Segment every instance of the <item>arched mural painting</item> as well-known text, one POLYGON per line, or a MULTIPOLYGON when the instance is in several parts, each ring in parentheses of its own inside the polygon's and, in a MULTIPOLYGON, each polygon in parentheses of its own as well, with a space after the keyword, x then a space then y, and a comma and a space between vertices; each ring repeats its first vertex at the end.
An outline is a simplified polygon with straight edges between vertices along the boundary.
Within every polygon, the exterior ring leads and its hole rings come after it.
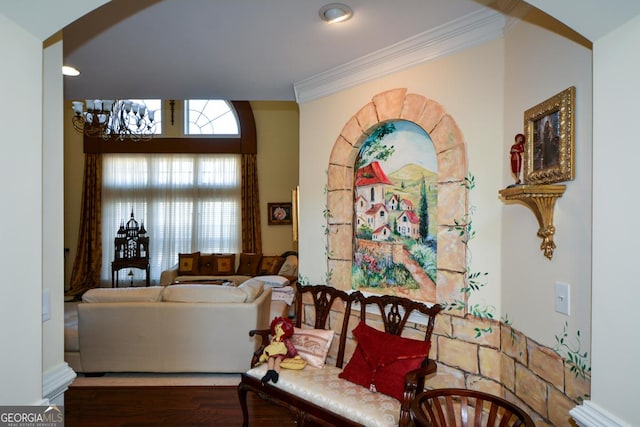
POLYGON ((460 292, 465 283, 466 261, 466 247, 455 228, 467 217, 467 188, 463 185, 467 172, 466 148, 462 135, 455 122, 440 104, 421 95, 407 93, 407 89, 393 89, 374 96, 371 102, 362 107, 345 125, 335 143, 329 161, 327 192, 327 241, 328 283, 343 290, 356 288, 369 292, 400 295, 422 301, 443 303, 466 300, 466 295, 460 292), (420 231, 421 189, 423 182, 429 220, 428 231, 420 231), (406 220, 410 223, 417 221, 418 230, 408 231, 397 222, 406 220), (391 184, 373 185, 375 179, 386 179, 391 184), (418 136, 423 137, 422 144, 409 143, 418 136), (435 270, 427 258, 435 256, 435 270), (381 216, 391 217, 386 224, 379 220, 381 216), (431 248, 427 256, 424 247, 431 248), (405 174, 410 177, 402 183, 405 174), (369 210, 369 216, 362 213, 369 210), (377 178, 371 176, 381 173, 377 178))
POLYGON ((354 252, 351 281, 352 288, 365 291, 402 293, 405 289, 419 292, 423 295, 434 295, 437 269, 437 160, 433 144, 427 133, 415 123, 404 120, 396 120, 377 125, 366 139, 360 148, 355 164, 354 203, 354 252))

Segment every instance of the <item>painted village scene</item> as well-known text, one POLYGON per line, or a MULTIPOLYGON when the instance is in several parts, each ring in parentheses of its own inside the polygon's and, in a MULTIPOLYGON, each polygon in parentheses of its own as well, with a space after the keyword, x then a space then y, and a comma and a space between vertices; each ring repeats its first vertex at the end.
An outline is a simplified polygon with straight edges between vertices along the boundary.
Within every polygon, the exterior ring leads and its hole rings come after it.
POLYGON ((375 129, 363 144, 356 160, 354 203, 355 242, 351 284, 353 289, 374 293, 407 296, 418 300, 435 302, 435 288, 437 268, 437 158, 433 144, 427 133, 414 123, 406 121, 393 121, 381 125, 375 129))

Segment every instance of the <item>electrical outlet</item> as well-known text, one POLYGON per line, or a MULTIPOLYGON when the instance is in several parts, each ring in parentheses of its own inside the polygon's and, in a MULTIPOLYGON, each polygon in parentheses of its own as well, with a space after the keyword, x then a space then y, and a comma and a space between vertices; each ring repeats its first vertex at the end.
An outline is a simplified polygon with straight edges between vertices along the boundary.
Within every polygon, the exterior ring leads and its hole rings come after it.
POLYGON ((570 285, 566 283, 556 282, 555 285, 555 311, 562 314, 569 315, 570 313, 570 285))

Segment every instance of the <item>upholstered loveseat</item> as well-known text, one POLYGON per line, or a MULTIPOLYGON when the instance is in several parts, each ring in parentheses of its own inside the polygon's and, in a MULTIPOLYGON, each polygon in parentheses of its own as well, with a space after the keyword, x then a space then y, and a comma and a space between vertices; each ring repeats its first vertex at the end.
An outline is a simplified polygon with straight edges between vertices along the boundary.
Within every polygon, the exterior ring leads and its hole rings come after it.
POLYGON ((256 351, 258 342, 241 331, 268 327, 271 317, 271 289, 258 279, 251 279, 237 286, 223 286, 188 284, 179 285, 125 288, 101 288, 90 290, 83 295, 83 301, 74 305, 66 312, 65 327, 65 359, 76 372, 89 373, 120 372, 207 372, 234 373, 246 370, 246 355, 256 351))

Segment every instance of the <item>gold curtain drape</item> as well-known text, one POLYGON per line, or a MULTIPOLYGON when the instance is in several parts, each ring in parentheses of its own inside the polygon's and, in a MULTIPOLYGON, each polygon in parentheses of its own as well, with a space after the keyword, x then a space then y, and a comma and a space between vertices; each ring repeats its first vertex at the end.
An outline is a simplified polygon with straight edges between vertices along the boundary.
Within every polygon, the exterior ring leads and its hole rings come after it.
POLYGON ((242 154, 242 187, 241 192, 242 204, 242 251, 248 253, 262 253, 262 248, 259 199, 258 187, 257 164, 257 154, 242 154))
POLYGON ((70 280, 70 288, 65 295, 72 296, 79 296, 88 290, 100 286, 100 278, 102 263, 101 213, 102 167, 102 161, 101 154, 86 153, 85 159, 80 227, 77 249, 70 280))

